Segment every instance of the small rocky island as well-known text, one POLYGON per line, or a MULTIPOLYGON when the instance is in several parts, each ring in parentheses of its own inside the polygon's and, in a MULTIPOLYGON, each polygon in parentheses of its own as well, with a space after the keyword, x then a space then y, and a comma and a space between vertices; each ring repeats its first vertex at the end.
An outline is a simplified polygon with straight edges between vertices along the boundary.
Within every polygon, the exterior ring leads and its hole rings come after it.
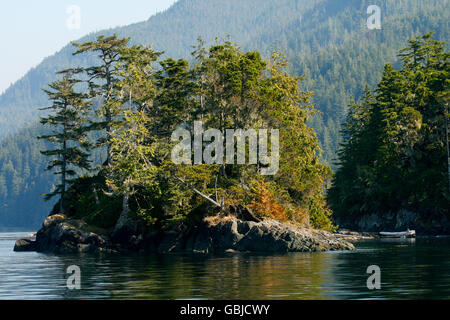
POLYGON ((253 221, 245 221, 233 216, 205 218, 199 223, 189 228, 152 232, 142 230, 140 226, 128 221, 109 233, 102 230, 94 230, 82 220, 70 219, 63 215, 58 214, 49 216, 44 222, 42 227, 36 235, 36 240, 22 239, 17 241, 14 250, 19 251, 33 251, 59 254, 72 253, 97 253, 101 252, 118 253, 140 252, 145 253, 198 253, 203 254, 233 252, 265 252, 272 253, 295 252, 310 252, 336 250, 353 250, 354 246, 350 243, 337 237, 329 232, 299 227, 289 223, 283 223, 275 220, 253 221))
POLYGON ((52 129, 51 134, 37 137, 49 142, 48 149, 40 152, 48 157, 48 170, 52 170, 61 180, 44 195, 47 201, 57 196, 58 201, 36 236, 36 240, 24 239, 17 242, 15 249, 57 253, 100 252, 122 253, 131 252, 184 253, 257 252, 304 252, 353 249, 353 245, 331 234, 336 229, 324 191, 332 173, 331 168, 320 160, 320 142, 307 121, 315 111, 310 101, 313 92, 301 90, 301 78, 286 73, 287 61, 276 54, 266 61, 259 52, 246 52, 228 40, 205 48, 201 41, 194 55, 196 63, 164 57, 149 46, 129 46, 129 38, 99 35, 93 42, 73 43, 75 55, 100 55, 91 65, 58 71, 59 80, 48 84, 49 114, 41 118, 41 123, 52 129), (84 87, 90 88, 88 94, 79 90, 84 87))

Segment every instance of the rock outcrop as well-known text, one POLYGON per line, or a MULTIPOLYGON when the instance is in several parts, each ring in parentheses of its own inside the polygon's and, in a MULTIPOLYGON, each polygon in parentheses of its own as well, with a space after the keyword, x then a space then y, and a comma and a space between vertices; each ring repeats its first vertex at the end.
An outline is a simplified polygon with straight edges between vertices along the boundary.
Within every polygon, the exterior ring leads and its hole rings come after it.
MULTIPOLYGON (((184 246, 181 242, 171 246, 173 252, 178 250, 190 252, 210 253, 238 251, 245 252, 268 252, 272 253, 281 252, 307 252, 337 250, 350 250, 355 249, 353 245, 347 242, 338 239, 328 232, 320 231, 297 227, 293 225, 272 220, 258 222, 229 219, 231 220, 214 223, 205 221, 185 238, 179 239, 176 241, 184 241, 184 246)), ((163 248, 158 248, 160 252, 164 252, 168 246, 161 247, 163 248)))
POLYGON ((36 239, 34 249, 39 252, 66 253, 74 253, 89 252, 91 253, 105 251, 112 251, 108 237, 103 235, 88 231, 89 227, 84 221, 67 219, 64 215, 52 215, 45 220, 42 227, 36 235, 36 239))
POLYGON ((36 249, 36 245, 35 247, 36 242, 30 239, 20 239, 18 240, 17 240, 14 247, 14 251, 19 252, 35 251, 36 249))
POLYGON ((124 252, 188 253, 203 253, 201 254, 232 252, 267 252, 272 253, 295 252, 307 252, 337 250, 351 250, 355 247, 350 243, 336 237, 331 233, 303 228, 273 220, 268 220, 259 222, 238 220, 234 217, 207 219, 188 229, 159 232, 147 232, 139 234, 123 234, 117 242, 117 230, 113 231, 114 238, 107 234, 100 234, 89 230, 89 226, 82 221, 69 219, 61 215, 55 215, 47 218, 36 236, 36 240, 33 244, 19 240, 16 245, 18 250, 34 250, 40 252, 67 253, 124 252), (127 239, 126 244, 121 240, 127 239))

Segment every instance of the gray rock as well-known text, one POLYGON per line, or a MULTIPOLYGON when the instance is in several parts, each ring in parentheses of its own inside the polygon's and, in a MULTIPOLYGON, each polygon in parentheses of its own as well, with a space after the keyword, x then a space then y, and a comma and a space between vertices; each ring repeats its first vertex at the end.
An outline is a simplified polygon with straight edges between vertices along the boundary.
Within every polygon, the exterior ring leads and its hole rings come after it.
MULTIPOLYGON (((350 250, 354 249, 353 245, 327 232, 308 229, 272 220, 258 222, 244 221, 229 217, 221 219, 211 220, 206 219, 188 231, 182 227, 177 230, 172 230, 161 233, 151 234, 145 233, 132 236, 127 244, 113 242, 112 238, 86 231, 88 227, 84 222, 60 217, 48 217, 37 234, 34 249, 40 252, 67 253, 125 252, 134 251, 151 251, 161 253, 198 253, 205 254, 243 251, 260 252, 305 252, 335 250, 350 250)), ((31 248, 31 244, 23 242, 17 244, 17 248, 31 248)))
POLYGON ((308 252, 334 250, 350 250, 354 249, 353 245, 345 241, 339 240, 330 233, 303 228, 298 227, 293 225, 272 220, 254 224, 246 235, 236 244, 235 249, 241 251, 272 252, 308 252))
POLYGON ((35 241, 33 241, 29 239, 20 239, 18 240, 17 240, 14 247, 14 251, 19 252, 35 251, 36 245, 35 246, 35 241))
MULTIPOLYGON (((253 222, 236 220, 229 220, 213 224, 206 224, 201 228, 194 245, 193 251, 206 253, 213 252, 247 251, 256 252, 305 252, 335 250, 350 250, 355 249, 353 245, 326 232, 297 227, 293 225, 272 220, 257 223, 253 222)), ((185 248, 189 251, 189 247, 185 248)))
POLYGON ((84 222, 77 220, 72 220, 68 219, 63 216, 50 216, 44 221, 43 226, 38 232, 36 236, 36 242, 35 247, 36 251, 41 252, 66 253, 74 253, 97 252, 106 250, 109 246, 108 239, 105 237, 92 232, 83 231, 88 227, 84 222))

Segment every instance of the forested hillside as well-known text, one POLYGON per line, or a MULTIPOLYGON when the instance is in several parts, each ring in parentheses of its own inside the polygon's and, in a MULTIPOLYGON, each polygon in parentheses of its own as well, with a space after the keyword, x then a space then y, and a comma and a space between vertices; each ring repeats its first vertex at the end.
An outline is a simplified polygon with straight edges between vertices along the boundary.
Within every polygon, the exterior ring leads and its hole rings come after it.
POLYGON ((50 189, 54 179, 52 174, 44 170, 47 164, 40 153, 47 146, 44 142, 36 139, 37 134, 42 131, 41 126, 36 124, 20 131, 20 134, 6 137, 0 144, 0 226, 5 227, 34 227, 39 225, 45 212, 49 210, 50 204, 44 202, 41 195, 43 185, 50 189))
MULTIPOLYGON (((133 43, 152 44, 156 50, 164 50, 167 56, 188 58, 196 39, 201 35, 209 45, 216 36, 225 37, 229 34, 232 40, 238 42, 245 50, 257 50, 268 56, 273 49, 278 49, 286 54, 291 63, 291 74, 307 76, 303 83, 305 89, 315 91, 313 102, 322 114, 311 121, 318 134, 323 150, 322 160, 332 164, 336 157, 340 126, 345 117, 351 97, 359 98, 366 83, 373 88, 380 79, 384 64, 388 62, 398 66, 396 51, 405 46, 409 38, 434 30, 436 39, 443 41, 449 40, 449 0, 431 0, 427 1, 405 0, 362 1, 358 0, 242 0, 181 0, 168 10, 152 17, 147 21, 120 28, 98 32, 104 34, 117 33, 119 37, 131 36, 133 43), (382 16, 382 30, 368 30, 366 23, 368 6, 373 4, 380 5, 382 16)), ((7 90, 0 98, 0 136, 16 130, 21 123, 37 121, 37 108, 47 104, 45 94, 40 90, 55 77, 54 72, 72 66, 86 66, 94 58, 72 57, 73 48, 70 44, 55 55, 48 58, 7 90)), ((33 149, 28 145, 38 143, 25 138, 28 130, 40 130, 34 126, 2 142, 2 152, 0 161, 0 190, 0 199, 7 199, 8 205, 0 209, 0 221, 5 221, 2 216, 13 215, 17 208, 14 203, 24 203, 23 211, 41 216, 45 214, 45 205, 21 201, 30 191, 35 199, 53 183, 53 179, 42 175, 42 180, 16 179, 6 168, 12 166, 18 177, 26 176, 25 167, 21 165, 27 155, 15 152, 17 144, 23 149, 33 149), (27 189, 27 185, 33 183, 42 187, 34 190, 27 189)), ((38 153, 33 161, 27 160, 31 171, 37 172, 44 160, 38 153)), ((93 33, 79 41, 84 41, 95 38, 93 33)))

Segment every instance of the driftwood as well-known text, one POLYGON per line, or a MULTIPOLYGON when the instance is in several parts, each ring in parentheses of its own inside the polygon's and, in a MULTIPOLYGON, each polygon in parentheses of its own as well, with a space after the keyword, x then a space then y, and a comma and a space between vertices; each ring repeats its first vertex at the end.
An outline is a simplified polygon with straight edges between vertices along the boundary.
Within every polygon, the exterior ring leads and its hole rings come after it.
POLYGON ((398 238, 411 238, 415 237, 416 233, 415 230, 406 230, 408 231, 400 232, 381 232, 379 233, 381 237, 398 238))
POLYGON ((223 205, 217 201, 213 199, 209 196, 200 191, 192 185, 188 183, 183 179, 179 177, 175 177, 177 180, 184 184, 188 187, 193 191, 203 198, 210 202, 216 206, 220 208, 223 208, 223 205))

